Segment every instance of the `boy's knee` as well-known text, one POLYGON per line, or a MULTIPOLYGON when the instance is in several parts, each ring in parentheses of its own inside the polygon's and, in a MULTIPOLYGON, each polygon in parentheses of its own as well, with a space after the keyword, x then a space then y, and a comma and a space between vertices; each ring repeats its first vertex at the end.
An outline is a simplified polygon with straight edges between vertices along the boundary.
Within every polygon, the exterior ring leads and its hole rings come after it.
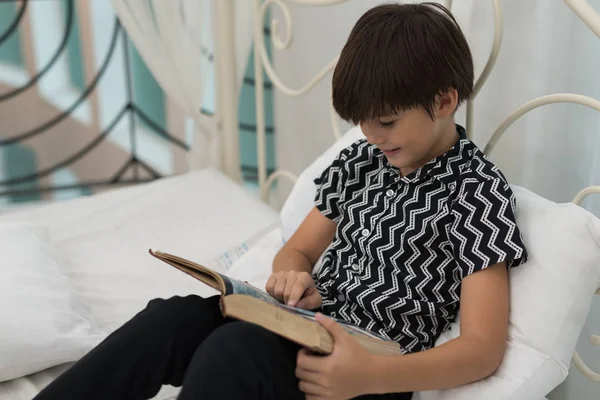
POLYGON ((191 305, 202 302, 204 299, 196 295, 189 295, 187 296, 174 296, 166 299, 164 298, 156 298, 149 301, 146 308, 150 309, 159 308, 167 308, 176 310, 181 309, 187 308, 191 305))
POLYGON ((221 356, 234 356, 238 360, 245 357, 253 359, 257 357, 268 357, 270 351, 277 351, 279 344, 279 339, 276 335, 259 326, 247 322, 235 321, 223 325, 215 330, 203 343, 203 347, 218 349, 221 356))
POLYGON ((181 394, 183 398, 205 398, 215 398, 214 381, 229 382, 227 386, 218 390, 223 398, 282 398, 264 395, 266 390, 271 390, 273 374, 273 369, 277 367, 276 357, 283 357, 280 342, 276 335, 256 325, 239 321, 233 321, 224 324, 213 331, 196 350, 186 372, 186 377, 181 394))
POLYGON ((217 378, 221 379, 225 376, 239 385, 248 385, 253 388, 257 379, 274 365, 274 358, 282 356, 277 336, 258 326, 246 322, 234 321, 225 324, 214 330, 197 349, 192 359, 187 372, 188 376, 194 376, 194 381, 217 378))
POLYGON ((174 296, 166 299, 162 298, 156 298, 149 301, 146 307, 147 310, 159 310, 167 312, 179 313, 184 312, 192 312, 206 308, 210 303, 214 303, 211 298, 206 299, 196 295, 189 295, 187 296, 174 296))
POLYGON ((256 346, 262 346, 275 343, 278 340, 276 335, 257 325, 246 322, 238 321, 225 324, 214 331, 212 335, 207 339, 217 344, 229 347, 242 347, 246 348, 256 346))
POLYGON ((157 323, 159 322, 176 326, 180 324, 188 324, 195 321, 213 322, 222 317, 218 302, 218 298, 205 298, 195 295, 189 295, 184 297, 180 296, 174 296, 167 299, 158 298, 150 301, 144 311, 153 320, 157 323))

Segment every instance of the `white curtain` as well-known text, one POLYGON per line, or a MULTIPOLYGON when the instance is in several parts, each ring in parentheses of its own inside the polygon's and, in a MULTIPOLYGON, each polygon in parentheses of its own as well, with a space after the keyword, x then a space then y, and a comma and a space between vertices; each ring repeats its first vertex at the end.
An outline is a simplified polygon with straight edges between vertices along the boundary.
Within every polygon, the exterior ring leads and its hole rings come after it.
MULTIPOLYGON (((112 0, 112 4, 119 19, 151 72, 168 97, 175 102, 188 117, 192 118, 195 124, 195 132, 193 144, 189 159, 191 169, 220 165, 217 121, 201 113, 207 93, 214 90, 215 84, 214 58, 215 48, 214 31, 218 22, 215 17, 215 0, 112 0)), ((242 79, 251 43, 251 2, 237 0, 235 8, 235 26, 237 82, 238 88, 242 79)))
MULTIPOLYGON (((504 36, 500 54, 493 72, 475 102, 474 141, 482 148, 497 127, 508 114, 524 103, 537 97, 553 93, 572 92, 600 99, 600 42, 561 0, 505 0, 501 2, 504 16, 504 36)), ((561 202, 570 201, 579 190, 588 185, 600 185, 600 113, 582 106, 570 104, 555 104, 536 109, 512 125, 499 142, 490 156, 513 184, 522 185, 551 200, 561 202)), ((286 52, 274 51, 274 63, 283 82, 292 87, 302 86, 339 52, 354 23, 365 10, 382 2, 378 0, 365 0, 358 2, 350 1, 332 8, 312 8, 296 5, 291 6, 296 41, 286 52)), ((298 173, 334 140, 329 123, 329 87, 331 75, 313 91, 302 98, 290 98, 276 91, 277 166, 298 173)), ((493 10, 491 0, 454 0, 453 12, 463 27, 473 51, 477 75, 482 70, 490 50, 493 36, 493 10)), ((598 398, 598 385, 587 380, 573 368, 567 381, 548 397, 553 400, 598 398)), ((590 334, 600 332, 600 300, 596 299, 578 346, 579 352, 590 368, 600 372, 600 349, 589 344, 587 340, 590 334)), ((586 208, 600 217, 600 196, 596 195, 583 202, 586 208)), ((589 0, 590 5, 600 12, 600 0, 589 0)), ((464 107, 457 115, 458 123, 464 123, 464 107)), ((281 19, 281 14, 274 8, 274 17, 281 19)))

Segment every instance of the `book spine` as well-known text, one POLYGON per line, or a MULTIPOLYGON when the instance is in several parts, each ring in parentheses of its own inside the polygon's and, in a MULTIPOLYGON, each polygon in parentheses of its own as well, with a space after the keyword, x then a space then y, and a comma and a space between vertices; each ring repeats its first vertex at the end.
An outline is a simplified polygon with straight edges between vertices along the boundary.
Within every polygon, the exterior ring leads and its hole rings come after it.
POLYGON ((223 276, 224 288, 224 295, 229 295, 234 294, 234 286, 230 280, 230 279, 225 276, 223 276))

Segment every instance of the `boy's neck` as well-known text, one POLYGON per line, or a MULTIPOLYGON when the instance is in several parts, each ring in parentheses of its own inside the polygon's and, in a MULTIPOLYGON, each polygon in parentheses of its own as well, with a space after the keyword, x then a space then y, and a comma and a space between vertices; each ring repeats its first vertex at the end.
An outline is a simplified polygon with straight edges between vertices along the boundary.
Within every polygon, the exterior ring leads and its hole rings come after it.
POLYGON ((438 142, 433 146, 429 155, 429 159, 427 162, 440 156, 444 154, 454 147, 454 146, 460 138, 456 128, 456 124, 453 117, 448 119, 449 120, 443 122, 443 124, 440 128, 440 133, 438 142))
POLYGON ((454 119, 451 118, 446 121, 444 121, 442 126, 440 126, 440 130, 439 139, 426 156, 415 166, 400 168, 400 172, 402 176, 406 176, 418 169, 422 167, 430 161, 444 154, 454 147, 459 138, 454 119))

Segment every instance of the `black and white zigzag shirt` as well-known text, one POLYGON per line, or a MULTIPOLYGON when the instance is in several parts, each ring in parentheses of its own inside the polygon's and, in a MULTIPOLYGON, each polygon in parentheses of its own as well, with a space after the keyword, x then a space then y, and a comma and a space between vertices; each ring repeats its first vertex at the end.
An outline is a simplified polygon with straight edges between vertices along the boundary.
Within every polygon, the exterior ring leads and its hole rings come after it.
POLYGON ((337 222, 337 228, 333 241, 324 254, 321 268, 314 279, 323 298, 322 309, 325 314, 348 321, 397 341, 406 353, 428 349, 455 318, 459 307, 461 281, 465 276, 505 260, 509 268, 526 261, 527 253, 515 220, 515 197, 502 173, 465 135, 462 127, 456 126, 460 137, 452 149, 405 177, 401 176, 398 169, 390 165, 381 151, 363 139, 345 148, 317 180, 316 207, 327 217, 337 222))

